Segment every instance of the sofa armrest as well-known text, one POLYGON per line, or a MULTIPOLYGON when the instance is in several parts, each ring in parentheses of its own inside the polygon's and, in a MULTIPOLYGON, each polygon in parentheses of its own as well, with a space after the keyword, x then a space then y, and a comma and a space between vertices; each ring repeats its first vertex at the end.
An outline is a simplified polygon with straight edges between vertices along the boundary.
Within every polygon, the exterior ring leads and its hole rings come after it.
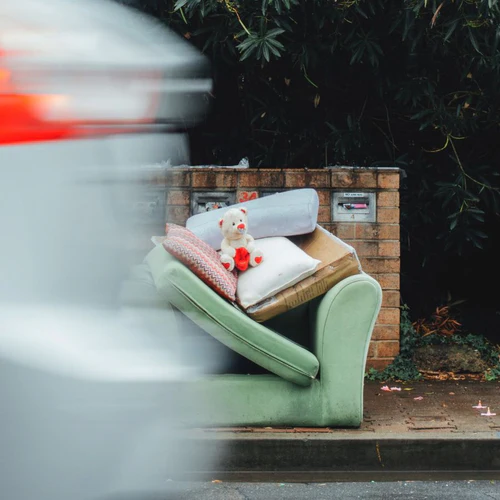
POLYGON ((149 252, 145 259, 151 271, 159 295, 165 298, 177 309, 202 329, 230 349, 267 370, 299 386, 310 386, 315 378, 319 368, 318 360, 311 352, 280 334, 256 322, 210 288, 183 264, 169 254, 163 247, 159 246, 149 252))
POLYGON ((343 406, 344 412, 360 418, 353 417, 352 426, 359 426, 362 420, 364 376, 367 355, 373 329, 381 307, 382 291, 378 281, 363 273, 345 279, 333 287, 317 304, 317 311, 313 318, 314 351, 320 363, 320 372, 319 376, 323 394, 323 406, 322 413, 327 422, 330 415, 338 413, 338 408, 343 406))

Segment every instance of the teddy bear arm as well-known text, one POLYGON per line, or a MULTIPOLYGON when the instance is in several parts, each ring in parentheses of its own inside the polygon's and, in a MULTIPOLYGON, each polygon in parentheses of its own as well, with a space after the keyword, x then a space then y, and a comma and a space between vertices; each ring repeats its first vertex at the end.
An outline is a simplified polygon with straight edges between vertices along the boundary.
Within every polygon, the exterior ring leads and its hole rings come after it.
POLYGON ((221 244, 221 250, 223 254, 226 254, 233 258, 234 258, 236 254, 236 250, 231 246, 225 238, 224 239, 221 244))

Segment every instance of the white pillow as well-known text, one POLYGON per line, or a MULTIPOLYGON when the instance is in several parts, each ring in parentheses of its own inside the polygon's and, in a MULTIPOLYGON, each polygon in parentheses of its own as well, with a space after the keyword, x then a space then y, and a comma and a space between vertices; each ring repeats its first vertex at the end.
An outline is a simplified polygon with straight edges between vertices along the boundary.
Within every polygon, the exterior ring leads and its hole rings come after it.
POLYGON ((258 303, 301 281, 314 273, 321 262, 311 257, 286 237, 279 236, 263 238, 255 240, 255 245, 263 252, 263 261, 256 267, 249 267, 246 271, 239 273, 236 296, 238 303, 245 309, 258 303))

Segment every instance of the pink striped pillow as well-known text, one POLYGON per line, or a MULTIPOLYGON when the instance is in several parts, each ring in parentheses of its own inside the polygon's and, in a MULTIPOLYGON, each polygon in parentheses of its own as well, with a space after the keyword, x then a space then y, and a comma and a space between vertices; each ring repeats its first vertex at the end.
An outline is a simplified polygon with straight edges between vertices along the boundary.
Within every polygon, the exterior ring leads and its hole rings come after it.
POLYGON ((230 272, 221 264, 219 254, 210 246, 199 238, 190 230, 180 225, 168 223, 166 226, 166 236, 162 243, 165 249, 190 269, 198 277, 221 296, 232 301, 236 301, 237 276, 235 272, 230 272))

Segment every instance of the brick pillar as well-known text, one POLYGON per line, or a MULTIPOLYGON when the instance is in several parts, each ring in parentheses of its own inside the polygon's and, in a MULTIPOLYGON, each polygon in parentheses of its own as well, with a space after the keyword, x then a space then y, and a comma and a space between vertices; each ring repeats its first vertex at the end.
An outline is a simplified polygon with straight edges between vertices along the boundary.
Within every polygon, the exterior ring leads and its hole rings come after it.
POLYGON ((202 199, 205 194, 216 200, 218 195, 224 202, 242 202, 272 193, 307 187, 316 189, 320 202, 318 223, 356 249, 364 271, 372 276, 381 284, 383 291, 382 309, 375 327, 370 347, 367 366, 381 369, 388 365, 399 352, 400 326, 400 233, 399 185, 400 171, 396 168, 382 168, 376 169, 339 167, 330 169, 255 169, 197 168, 169 170, 165 173, 166 185, 166 220, 183 225, 192 213, 193 204, 194 199, 202 199), (337 222, 332 219, 332 192, 354 190, 374 192, 376 197, 376 222, 337 222))
POLYGON ((399 352, 400 324, 400 232, 399 186, 400 171, 396 168, 372 169, 332 169, 331 185, 333 190, 344 189, 366 190, 375 191, 377 204, 376 222, 368 223, 349 222, 333 223, 327 228, 332 232, 355 248, 360 259, 363 270, 379 282, 383 291, 382 308, 375 327, 369 351, 367 366, 381 369, 388 365, 399 352))

